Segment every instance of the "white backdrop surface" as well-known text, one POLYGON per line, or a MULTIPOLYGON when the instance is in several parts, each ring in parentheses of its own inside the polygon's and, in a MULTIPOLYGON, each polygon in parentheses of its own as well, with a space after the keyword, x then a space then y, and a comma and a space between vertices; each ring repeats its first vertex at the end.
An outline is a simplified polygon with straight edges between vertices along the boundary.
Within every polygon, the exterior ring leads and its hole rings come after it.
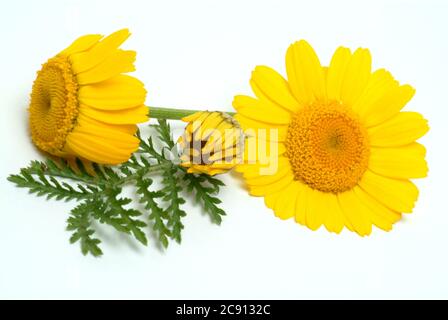
POLYGON ((1 164, 0 169, 0 298, 225 298, 286 298, 448 298, 448 253, 447 166, 448 108, 447 102, 448 44, 446 36, 448 9, 448 1, 232 1, 104 1, 94 0, 72 1, 16 1, 2 2, 0 13, 0 111, 1 164), (109 233, 103 234, 103 258, 82 257, 78 246, 67 243, 70 235, 64 228, 72 203, 47 202, 13 186, 5 178, 32 160, 41 158, 29 140, 26 109, 32 82, 41 64, 80 35, 87 33, 109 33, 127 26, 133 34, 124 47, 138 51, 136 75, 146 83, 149 105, 230 110, 234 94, 249 93, 250 71, 258 64, 270 65, 284 74, 284 55, 289 44, 298 39, 307 39, 318 53, 323 63, 327 63, 338 45, 371 48, 374 68, 385 67, 400 81, 415 86, 417 93, 406 109, 422 112, 429 121, 432 130, 420 141, 428 148, 429 177, 418 182, 420 197, 414 212, 398 223, 389 234, 376 229, 370 237, 363 238, 346 231, 339 235, 330 234, 323 229, 313 232, 290 221, 280 221, 265 207, 262 199, 249 197, 235 176, 225 175, 226 188, 220 193, 227 214, 221 227, 212 225, 196 206, 188 206, 182 245, 172 244, 165 253, 152 246, 141 247, 126 238, 109 233))

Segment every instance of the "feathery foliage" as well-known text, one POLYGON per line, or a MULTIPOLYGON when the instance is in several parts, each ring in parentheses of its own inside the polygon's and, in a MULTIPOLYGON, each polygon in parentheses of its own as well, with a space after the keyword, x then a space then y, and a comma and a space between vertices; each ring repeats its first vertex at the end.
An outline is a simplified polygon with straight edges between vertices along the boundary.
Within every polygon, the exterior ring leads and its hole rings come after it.
POLYGON ((201 175, 197 176, 189 174, 184 174, 183 178, 187 183, 187 190, 192 193, 195 193, 196 202, 200 203, 204 207, 205 212, 209 214, 212 222, 219 225, 222 221, 222 218, 225 214, 224 210, 223 210, 216 205, 221 204, 221 200, 215 196, 219 192, 219 188, 224 185, 220 180, 207 175, 201 175))
POLYGON ((117 231, 131 236, 144 245, 148 245, 148 232, 152 232, 155 238, 163 248, 167 248, 171 239, 181 244, 184 225, 182 221, 187 214, 183 209, 187 198, 185 193, 192 195, 210 217, 212 222, 220 224, 225 212, 217 206, 221 202, 216 195, 224 184, 218 179, 205 175, 190 174, 174 162, 177 156, 176 145, 172 138, 170 126, 165 120, 159 120, 158 125, 151 125, 157 134, 144 140, 138 132, 141 141, 139 150, 125 163, 114 168, 93 163, 85 163, 77 159, 75 165, 60 159, 56 160, 32 161, 29 166, 20 170, 19 174, 10 175, 7 179, 18 187, 28 189, 30 193, 62 201, 75 201, 79 203, 71 210, 67 223, 67 230, 72 232, 70 243, 79 242, 83 255, 89 254, 100 257, 103 253, 100 247, 101 241, 95 233, 97 226, 94 221, 111 227, 117 231), (137 200, 122 196, 123 189, 127 184, 135 187, 137 200), (152 178, 160 176, 158 185, 152 178))

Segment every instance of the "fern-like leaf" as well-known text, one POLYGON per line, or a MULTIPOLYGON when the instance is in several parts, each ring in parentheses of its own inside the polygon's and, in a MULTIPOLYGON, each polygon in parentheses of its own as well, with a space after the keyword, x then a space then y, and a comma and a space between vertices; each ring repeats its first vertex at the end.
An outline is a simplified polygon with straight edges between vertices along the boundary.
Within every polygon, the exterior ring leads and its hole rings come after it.
POLYGON ((164 119, 160 119, 159 121, 158 119, 158 124, 153 126, 157 132, 161 141, 170 149, 172 149, 175 145, 175 144, 172 138, 171 130, 170 126, 166 120, 164 119))
POLYGON ((34 176, 27 167, 20 170, 20 174, 14 175, 10 175, 8 178, 9 181, 14 183, 21 188, 28 188, 30 193, 34 193, 38 196, 44 196, 48 199, 56 198, 56 200, 64 200, 66 201, 75 199, 80 200, 91 198, 98 190, 97 188, 90 186, 84 186, 79 184, 75 187, 73 187, 69 184, 65 182, 60 182, 53 176, 49 176, 49 179, 42 170, 36 171, 34 176))
POLYGON ((197 175, 193 174, 184 173, 183 178, 187 185, 187 191, 191 193, 195 194, 196 202, 201 203, 202 206, 205 212, 209 214, 212 222, 219 225, 222 221, 222 216, 226 215, 224 210, 216 206, 221 203, 221 200, 214 195, 218 193, 220 186, 224 185, 220 180, 204 174, 197 175))
POLYGON ((180 194, 182 190, 178 175, 178 168, 174 166, 170 166, 162 172, 163 178, 162 183, 165 187, 161 190, 164 194, 163 200, 168 203, 167 210, 169 214, 169 220, 168 225, 171 226, 171 236, 176 242, 180 243, 182 238, 181 233, 184 227, 181 221, 182 218, 186 216, 186 212, 180 208, 185 202, 185 201, 180 194))
POLYGON ((101 241, 95 237, 94 221, 113 227, 117 231, 131 235, 145 246, 148 242, 146 234, 147 223, 143 221, 144 215, 149 221, 153 232, 163 247, 167 247, 171 238, 180 244, 184 226, 181 219, 187 215, 182 207, 185 203, 183 196, 184 187, 195 195, 196 199, 210 216, 214 223, 220 224, 225 213, 217 206, 220 202, 216 195, 223 184, 220 180, 206 175, 189 174, 166 157, 168 151, 174 151, 175 144, 168 121, 160 120, 158 125, 152 126, 158 134, 145 140, 137 133, 141 141, 139 151, 131 156, 129 161, 115 168, 78 160, 74 163, 61 160, 32 161, 29 166, 20 170, 19 174, 10 175, 7 179, 19 187, 27 188, 29 192, 49 199, 78 201, 78 205, 69 214, 67 229, 72 232, 70 243, 79 242, 83 255, 90 254, 97 257, 103 254, 99 246, 101 241), (123 187, 128 184, 134 184, 140 201, 148 212, 142 212, 132 207, 132 199, 121 196, 123 187), (157 191, 148 175, 160 173, 162 186, 157 191))
POLYGON ((98 239, 93 237, 95 231, 91 227, 91 216, 94 211, 97 210, 97 204, 95 200, 89 199, 91 200, 86 200, 70 211, 70 216, 67 221, 68 225, 67 226, 67 231, 74 231, 70 239, 70 243, 74 243, 80 241, 82 253, 85 255, 89 253, 96 257, 102 255, 102 251, 98 245, 102 242, 98 239))
POLYGON ((147 245, 148 241, 143 228, 148 225, 137 218, 143 214, 141 212, 135 209, 128 209, 123 207, 129 204, 133 201, 128 198, 119 198, 119 194, 121 193, 121 188, 116 188, 114 189, 109 189, 105 192, 110 210, 109 217, 113 220, 117 230, 131 234, 140 242, 144 245, 147 245))
POLYGON ((158 239, 165 249, 169 245, 168 237, 171 237, 171 233, 166 224, 166 220, 168 220, 168 213, 160 207, 157 203, 155 199, 160 198, 164 196, 163 192, 159 191, 157 192, 148 190, 151 184, 152 184, 152 180, 148 178, 139 178, 137 181, 137 192, 140 196, 140 202, 145 205, 145 209, 150 211, 149 218, 153 223, 153 229, 157 234, 158 239))

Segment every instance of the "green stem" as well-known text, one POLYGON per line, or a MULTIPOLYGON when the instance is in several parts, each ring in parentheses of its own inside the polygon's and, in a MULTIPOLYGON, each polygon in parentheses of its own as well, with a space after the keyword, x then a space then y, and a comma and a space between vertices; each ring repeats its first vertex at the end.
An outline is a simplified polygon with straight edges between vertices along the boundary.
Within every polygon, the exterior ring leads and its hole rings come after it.
MULTIPOLYGON (((150 106, 149 109, 149 114, 150 118, 165 119, 179 120, 185 117, 200 111, 206 111, 204 110, 200 110, 178 109, 170 108, 154 107, 150 106)), ((233 116, 236 113, 232 112, 225 112, 228 114, 233 116)))
MULTIPOLYGON (((88 178, 82 176, 69 174, 59 173, 54 173, 43 170, 42 172, 44 175, 63 178, 81 182, 93 186, 97 186, 100 184, 97 178, 94 177, 88 178)), ((145 168, 145 173, 144 171, 143 176, 156 172, 160 171, 168 167, 173 165, 171 162, 167 161, 166 162, 153 165, 149 167, 145 168)), ((115 183, 111 183, 112 186, 120 186, 125 184, 136 179, 137 178, 142 175, 141 173, 136 172, 128 176, 119 180, 119 181, 115 183)), ((27 170, 27 174, 38 174, 39 172, 31 168, 27 170)), ((106 180, 106 185, 109 182, 106 180)))
POLYGON ((134 180, 139 177, 142 177, 154 172, 160 171, 173 165, 171 162, 167 161, 166 162, 150 166, 150 167, 145 168, 145 171, 143 175, 142 174, 137 172, 124 178, 119 181, 119 185, 122 185, 134 180))

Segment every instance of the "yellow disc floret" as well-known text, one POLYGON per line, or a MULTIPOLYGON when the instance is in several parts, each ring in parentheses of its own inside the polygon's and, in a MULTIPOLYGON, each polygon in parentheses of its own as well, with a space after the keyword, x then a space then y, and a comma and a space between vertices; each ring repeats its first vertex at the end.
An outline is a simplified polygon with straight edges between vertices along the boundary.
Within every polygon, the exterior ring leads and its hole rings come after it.
POLYGON ((317 102, 304 108, 293 117, 288 129, 286 141, 286 154, 290 161, 295 179, 303 182, 314 189, 325 192, 339 193, 350 189, 356 185, 368 167, 369 151, 369 146, 366 131, 354 113, 348 108, 338 102, 322 103, 317 102))
POLYGON ((63 149, 67 136, 74 127, 78 114, 79 105, 77 97, 78 86, 69 61, 67 57, 61 56, 57 56, 48 60, 42 67, 34 83, 31 95, 31 101, 29 109, 30 115, 30 119, 31 135, 34 142, 39 148, 51 154, 62 156, 64 155, 63 149))

